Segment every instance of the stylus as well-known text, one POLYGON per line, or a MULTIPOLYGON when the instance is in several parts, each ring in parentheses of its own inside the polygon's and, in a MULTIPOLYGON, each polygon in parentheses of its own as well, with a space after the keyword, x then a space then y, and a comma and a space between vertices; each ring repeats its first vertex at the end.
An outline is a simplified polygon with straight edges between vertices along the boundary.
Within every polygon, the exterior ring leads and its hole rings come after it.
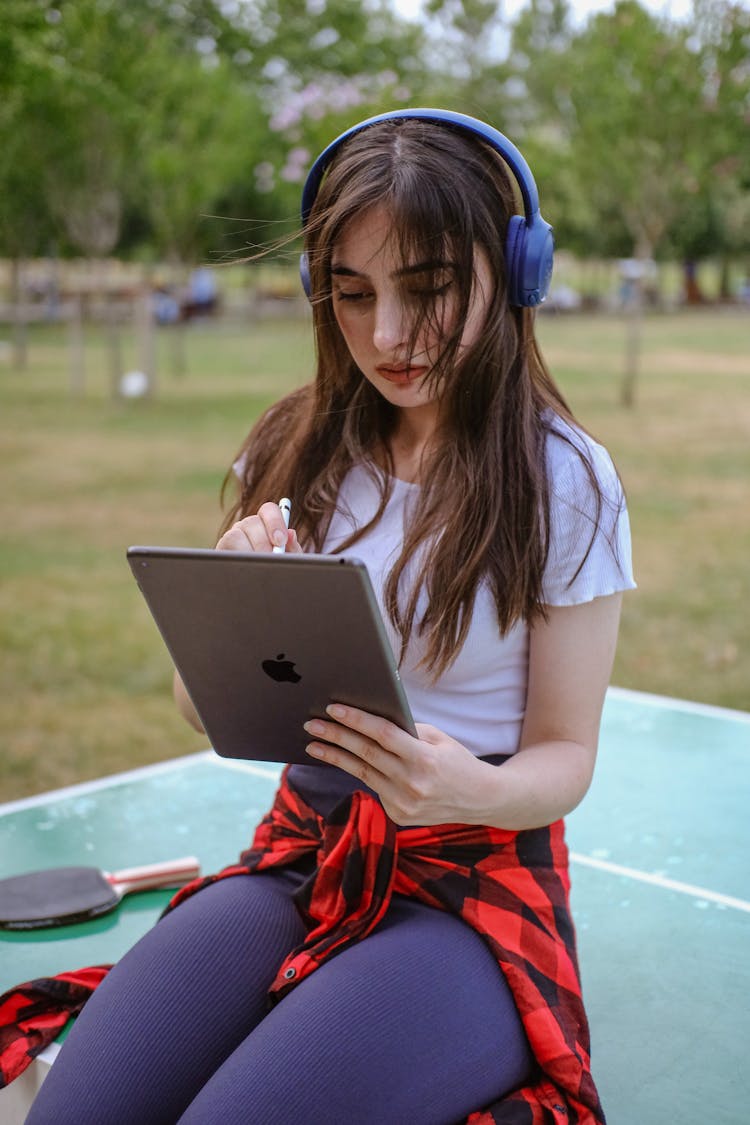
MULTIPOLYGON (((289 528, 291 509, 291 501, 285 497, 279 501, 278 505, 282 514, 286 528, 289 528)), ((272 547, 273 553, 285 553, 285 545, 272 547)))

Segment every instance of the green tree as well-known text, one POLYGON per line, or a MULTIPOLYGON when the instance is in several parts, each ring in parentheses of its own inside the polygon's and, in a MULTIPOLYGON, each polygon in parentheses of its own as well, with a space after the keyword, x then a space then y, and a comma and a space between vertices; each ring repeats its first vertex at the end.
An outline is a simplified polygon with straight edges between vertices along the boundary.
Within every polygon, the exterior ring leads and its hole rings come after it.
POLYGON ((385 0, 363 4, 356 0, 262 0, 247 6, 243 18, 251 36, 246 65, 252 70, 252 83, 264 109, 269 131, 255 168, 255 185, 263 198, 252 201, 260 206, 259 216, 286 222, 286 229, 293 230, 298 224, 299 184, 311 159, 334 135, 360 119, 399 104, 413 104, 425 84, 424 37, 420 26, 401 19, 385 0))
POLYGON ((13 312, 12 359, 15 368, 24 369, 27 361, 27 339, 22 282, 23 263, 26 258, 45 253, 54 237, 54 226, 49 215, 43 188, 46 169, 44 153, 48 110, 53 100, 54 67, 48 47, 50 37, 49 6, 44 0, 7 0, 0 23, 0 252, 10 260, 10 301, 13 312))
POLYGON ((613 12, 594 17, 572 44, 566 78, 570 137, 574 159, 595 208, 619 214, 631 238, 634 257, 652 258, 678 208, 682 194, 695 183, 699 170, 696 152, 696 136, 691 126, 702 114, 702 85, 695 54, 690 45, 688 28, 663 23, 646 12, 633 0, 620 0, 613 12))
POLYGON ((366 5, 357 0, 257 0, 248 9, 245 20, 250 25, 254 41, 250 49, 254 73, 261 71, 276 93, 288 89, 301 89, 309 83, 326 77, 349 78, 391 71, 401 79, 407 80, 421 69, 420 54, 423 37, 419 26, 401 19, 386 0, 371 0, 366 5))
POLYGON ((750 275, 750 145, 748 141, 748 115, 750 111, 750 9, 743 5, 722 0, 695 0, 692 34, 696 43, 704 94, 701 142, 703 162, 700 186, 673 234, 679 248, 681 235, 687 233, 688 243, 682 250, 691 250, 699 257, 708 254, 718 257, 721 264, 721 294, 725 299, 731 295, 729 278, 731 261, 743 258, 750 275))
MULTIPOLYGON (((253 91, 245 89, 222 60, 205 61, 197 53, 174 56, 168 37, 153 45, 138 74, 144 109, 139 120, 137 165, 139 176, 136 200, 148 219, 154 258, 169 263, 172 286, 184 290, 190 268, 218 255, 226 239, 226 227, 236 228, 217 217, 221 201, 231 194, 231 186, 244 179, 249 181, 268 129, 253 91), (168 66, 168 82, 162 77, 168 66)), ((184 334, 179 323, 172 334, 174 372, 184 374, 187 365, 184 334)))
POLYGON ((622 224, 613 219, 611 213, 603 223, 592 206, 574 152, 572 141, 575 118, 570 102, 568 73, 571 67, 572 45, 576 32, 567 0, 531 0, 520 12, 512 27, 504 93, 506 117, 533 170, 540 192, 543 214, 553 224, 557 244, 586 257, 627 252, 627 240, 623 241, 622 224))
POLYGON ((441 62, 449 67, 454 76, 463 78, 462 86, 472 86, 480 77, 493 53, 493 40, 504 27, 502 4, 496 0, 427 0, 424 10, 428 16, 437 22, 442 43, 441 62))
POLYGON ((701 183, 702 164, 699 123, 703 112, 703 82, 688 27, 656 19, 632 0, 619 0, 613 12, 596 15, 572 41, 560 74, 563 89, 560 100, 562 123, 570 144, 570 155, 589 206, 602 228, 608 218, 629 236, 631 257, 642 265, 633 268, 629 306, 631 313, 621 400, 628 406, 634 402, 637 381, 643 278, 648 260, 653 259, 680 210, 685 193, 695 192, 701 183))
POLYGON ((249 178, 253 161, 261 149, 265 134, 257 98, 237 82, 222 62, 207 64, 197 55, 173 55, 169 39, 153 45, 137 74, 143 105, 137 128, 138 150, 135 160, 138 171, 137 200, 149 218, 156 253, 185 264, 205 255, 214 236, 206 233, 206 223, 228 186, 244 174, 249 178), (164 80, 164 68, 169 67, 169 81, 164 80))

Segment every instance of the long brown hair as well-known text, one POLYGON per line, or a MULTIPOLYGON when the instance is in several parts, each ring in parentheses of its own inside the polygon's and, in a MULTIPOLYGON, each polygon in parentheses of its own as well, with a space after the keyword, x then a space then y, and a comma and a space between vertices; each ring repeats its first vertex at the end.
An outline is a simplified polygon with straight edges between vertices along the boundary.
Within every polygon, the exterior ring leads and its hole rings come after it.
MULTIPOLYGON (((517 212, 513 186, 503 161, 490 146, 447 125, 408 119, 383 122, 353 135, 338 151, 323 181, 304 234, 310 269, 317 362, 314 382, 269 409, 244 442, 240 495, 226 517, 225 528, 269 499, 287 494, 294 498, 294 524, 303 545, 317 552, 322 548, 343 479, 354 464, 364 464, 380 484, 381 505, 369 527, 379 518, 391 494, 389 442, 398 414, 357 370, 336 323, 331 294, 331 264, 334 245, 349 221, 377 205, 390 212, 403 262, 429 259, 454 261, 458 315, 441 343, 441 354, 430 375, 441 397, 440 424, 434 451, 422 466, 420 503, 385 586, 386 609, 402 640, 402 657, 415 627, 426 641, 425 667, 437 678, 452 662, 465 641, 479 584, 485 579, 493 595, 500 632, 542 613, 542 580, 549 547, 549 493, 544 444, 557 416, 573 422, 570 410, 548 372, 535 338, 533 311, 509 306, 506 293, 504 243, 509 217, 517 212), (481 246, 489 262, 493 284, 484 327, 475 343, 459 354, 459 344, 472 296, 476 246, 481 246), (417 587, 406 582, 406 566, 421 547, 426 561, 417 587), (427 611, 417 620, 417 597, 425 590, 427 611)), ((584 453, 577 450, 601 503, 599 486, 584 453)), ((432 309, 426 300, 412 342, 432 309)), ((361 528, 338 549, 351 546, 368 528, 361 528)))

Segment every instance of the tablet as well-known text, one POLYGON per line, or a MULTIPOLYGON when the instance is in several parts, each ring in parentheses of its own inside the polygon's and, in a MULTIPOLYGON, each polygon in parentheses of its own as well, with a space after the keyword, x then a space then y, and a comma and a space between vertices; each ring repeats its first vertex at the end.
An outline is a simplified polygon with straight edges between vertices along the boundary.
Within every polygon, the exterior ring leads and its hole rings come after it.
POLYGON ((304 748, 311 740, 302 725, 311 717, 324 717, 327 704, 339 701, 384 717, 415 735, 414 722, 365 564, 356 559, 328 555, 251 553, 165 547, 133 546, 126 552, 130 567, 215 751, 224 757, 264 761, 312 763, 304 748))

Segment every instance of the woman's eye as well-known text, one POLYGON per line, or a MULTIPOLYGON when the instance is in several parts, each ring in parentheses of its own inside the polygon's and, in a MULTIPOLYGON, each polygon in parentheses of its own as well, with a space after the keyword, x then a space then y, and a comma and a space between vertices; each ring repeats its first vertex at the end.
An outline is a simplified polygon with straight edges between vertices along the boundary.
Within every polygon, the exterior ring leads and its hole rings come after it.
POLYGON ((346 291, 338 290, 335 295, 337 300, 343 301, 354 302, 362 301, 372 296, 371 293, 364 291, 346 291))
POLYGON ((404 291, 407 296, 413 299, 424 300, 435 300, 440 297, 445 297, 455 280, 452 270, 426 270, 422 273, 417 273, 409 278, 404 278, 404 291))
POLYGON ((444 282, 434 285, 412 286, 407 291, 409 296, 425 300, 435 299, 446 294, 453 284, 453 280, 449 279, 444 282))

